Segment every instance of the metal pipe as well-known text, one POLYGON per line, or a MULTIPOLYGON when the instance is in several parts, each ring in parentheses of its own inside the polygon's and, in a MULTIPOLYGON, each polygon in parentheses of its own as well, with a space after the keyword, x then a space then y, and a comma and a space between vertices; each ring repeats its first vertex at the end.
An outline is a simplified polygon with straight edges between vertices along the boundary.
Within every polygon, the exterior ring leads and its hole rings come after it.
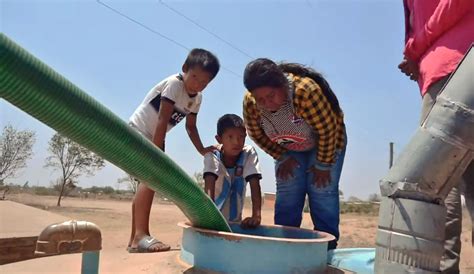
POLYGON ((376 242, 376 254, 375 273, 439 273, 440 262, 443 251, 445 215, 444 199, 452 188, 459 180, 466 168, 474 158, 474 51, 472 46, 448 81, 426 119, 418 129, 413 137, 385 178, 380 181, 381 192, 383 196, 379 216, 379 224, 376 242))
POLYGON ((94 223, 83 221, 76 221, 72 220, 61 223, 53 224, 44 229, 38 237, 36 248, 35 255, 40 256, 44 256, 64 254, 75 253, 90 251, 97 251, 101 250, 101 245, 102 241, 100 229, 94 223))
POLYGON ((82 253, 82 255, 81 274, 98 274, 99 272, 99 262, 100 252, 98 251, 88 251, 82 253))

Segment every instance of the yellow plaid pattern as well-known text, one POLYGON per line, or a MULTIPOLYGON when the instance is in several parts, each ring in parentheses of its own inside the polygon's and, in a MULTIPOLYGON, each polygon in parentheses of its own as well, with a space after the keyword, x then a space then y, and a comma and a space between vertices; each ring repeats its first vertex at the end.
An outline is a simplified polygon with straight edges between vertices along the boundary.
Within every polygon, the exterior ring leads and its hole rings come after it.
MULTIPOLYGON (((332 111, 330 104, 324 95, 319 85, 313 80, 307 77, 301 77, 291 74, 288 75, 293 79, 294 91, 293 105, 296 113, 295 114, 304 119, 306 123, 313 127, 318 136, 317 150, 318 148, 317 159, 321 164, 332 165, 335 161, 335 154, 336 150, 343 148, 345 144, 345 127, 343 119, 343 113, 337 114, 332 111)), ((245 124, 248 134, 255 143, 263 150, 274 158, 279 159, 287 150, 283 147, 271 141, 260 126, 260 112, 257 107, 255 99, 249 91, 245 95, 243 105, 243 113, 245 124)))

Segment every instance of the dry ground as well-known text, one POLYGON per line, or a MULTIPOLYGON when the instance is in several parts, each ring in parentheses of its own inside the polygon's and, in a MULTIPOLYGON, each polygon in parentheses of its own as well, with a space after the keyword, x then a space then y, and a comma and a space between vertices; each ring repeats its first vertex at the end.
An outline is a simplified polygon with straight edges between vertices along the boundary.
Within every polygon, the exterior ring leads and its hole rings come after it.
MULTIPOLYGON (((151 227, 153 235, 171 245, 173 251, 155 254, 129 254, 125 250, 129 235, 130 223, 130 201, 99 200, 72 198, 67 198, 62 201, 62 207, 56 207, 56 197, 35 196, 26 194, 17 194, 9 197, 9 199, 44 209, 71 219, 86 220, 95 223, 101 228, 103 239, 103 249, 101 253, 100 273, 196 273, 196 271, 178 260, 182 230, 175 224, 186 219, 177 207, 172 204, 155 204, 152 209, 151 227)), ((374 247, 377 217, 358 214, 342 214, 340 230, 341 230, 340 247, 374 247)), ((0 266, 0 273, 80 273, 80 255, 66 255, 32 260, 0 266)), ((463 273, 474 273, 474 250, 471 245, 470 223, 468 218, 464 218, 462 239, 463 249, 461 265, 463 273)), ((263 224, 273 224, 273 211, 266 207, 263 211, 263 224)), ((310 215, 305 213, 302 227, 312 228, 310 215)), ((8 214, 8 212, 0 212, 0 219, 2 214, 8 214)))

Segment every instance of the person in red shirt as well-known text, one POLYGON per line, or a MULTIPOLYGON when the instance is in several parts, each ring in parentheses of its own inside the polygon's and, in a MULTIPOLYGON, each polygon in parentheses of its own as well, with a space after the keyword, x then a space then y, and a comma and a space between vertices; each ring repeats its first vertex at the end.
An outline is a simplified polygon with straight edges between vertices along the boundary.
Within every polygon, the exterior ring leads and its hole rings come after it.
MULTIPOLYGON (((423 98, 421 116, 422 124, 434 104, 438 95, 446 82, 474 41, 474 0, 432 0, 426 1, 404 0, 406 33, 405 38, 404 58, 399 66, 400 70, 413 80, 417 81, 423 98)), ((461 247, 462 213, 460 194, 460 188, 464 193, 472 220, 474 209, 474 162, 471 162, 460 180, 458 186, 454 187, 445 200, 447 211, 445 243, 445 252, 441 264, 441 272, 446 273, 459 273, 459 263, 461 247)))

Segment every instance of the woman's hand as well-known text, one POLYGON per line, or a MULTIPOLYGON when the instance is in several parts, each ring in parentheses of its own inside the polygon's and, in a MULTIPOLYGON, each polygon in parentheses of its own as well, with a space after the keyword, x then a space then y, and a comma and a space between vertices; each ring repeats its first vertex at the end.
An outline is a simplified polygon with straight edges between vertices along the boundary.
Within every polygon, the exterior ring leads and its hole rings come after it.
POLYGON ((329 185, 329 184, 331 180, 330 174, 330 170, 320 170, 313 166, 308 171, 308 172, 312 172, 314 177, 314 182, 313 182, 317 188, 323 188, 329 185))
POLYGON ((293 171, 294 169, 299 167, 299 165, 298 161, 294 158, 290 156, 282 162, 279 166, 277 170, 277 178, 279 179, 286 180, 292 177, 293 177, 293 171))

